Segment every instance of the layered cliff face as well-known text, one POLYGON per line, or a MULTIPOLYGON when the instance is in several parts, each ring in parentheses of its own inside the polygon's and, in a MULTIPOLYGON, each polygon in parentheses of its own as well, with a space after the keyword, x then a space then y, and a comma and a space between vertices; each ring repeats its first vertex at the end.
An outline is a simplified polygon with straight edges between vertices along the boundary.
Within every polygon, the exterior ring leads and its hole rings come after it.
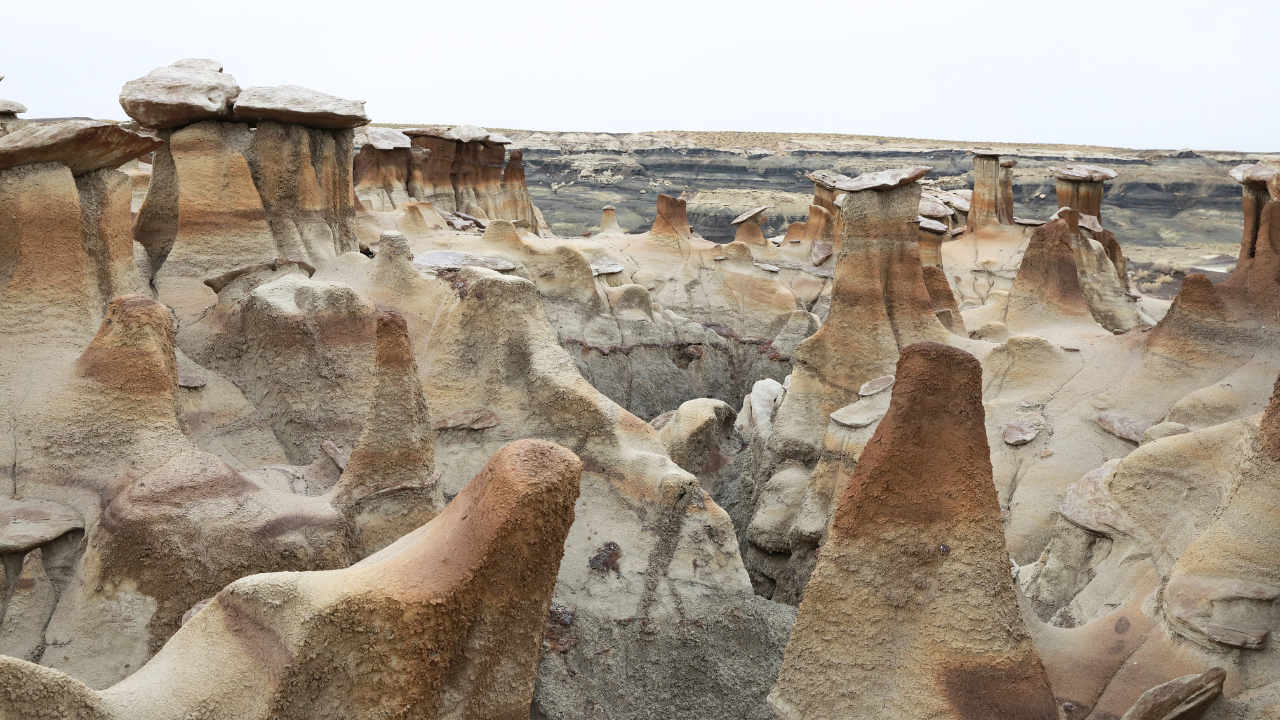
MULTIPOLYGON (((726 223, 748 207, 723 208, 724 201, 694 202, 694 193, 725 190, 812 194, 804 175, 825 168, 849 175, 904 165, 932 165, 943 189, 972 188, 975 182, 970 145, 960 143, 827 135, 788 135, 764 133, 651 133, 623 134, 505 131, 515 147, 524 150, 530 191, 558 235, 573 236, 598 227, 597 207, 614 204, 622 227, 639 232, 654 220, 651 197, 656 193, 689 193, 694 229, 712 241, 725 242, 733 236, 726 223)), ((1242 162, 1257 162, 1270 156, 1228 152, 1158 151, 1025 144, 996 146, 993 151, 1019 161, 1010 174, 1014 216, 1044 220, 1056 211, 1056 179, 1048 168, 1074 162, 1097 165, 1119 173, 1121 177, 1108 182, 1105 214, 1127 245, 1235 243, 1240 226, 1235 208, 1237 191, 1225 173, 1242 162)), ((805 212, 774 214, 775 230, 805 217, 805 212)))

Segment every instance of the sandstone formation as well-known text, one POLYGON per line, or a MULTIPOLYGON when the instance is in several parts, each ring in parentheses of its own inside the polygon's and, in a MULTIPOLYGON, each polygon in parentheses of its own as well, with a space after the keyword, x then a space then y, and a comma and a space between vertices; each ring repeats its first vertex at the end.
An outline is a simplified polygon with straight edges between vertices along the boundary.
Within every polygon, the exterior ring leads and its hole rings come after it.
POLYGON ((920 195, 918 180, 929 168, 917 167, 841 181, 844 187, 863 187, 846 193, 841 208, 843 234, 826 318, 815 334, 797 346, 790 384, 772 411, 769 424, 757 427, 751 440, 752 464, 747 471, 755 515, 774 513, 785 526, 775 535, 790 539, 760 544, 747 532, 745 557, 758 590, 772 597, 797 603, 815 552, 823 538, 834 489, 828 477, 832 469, 856 458, 865 439, 832 437, 845 436, 832 414, 858 400, 863 383, 891 373, 901 347, 920 341, 961 342, 940 322, 920 265, 916 221, 920 195), (785 508, 774 507, 780 497, 769 488, 784 482, 793 485, 792 493, 804 499, 804 504, 784 501, 785 508), (812 505, 817 528, 809 533, 785 528, 805 516, 812 505))
POLYGON ((146 76, 126 83, 120 92, 120 102, 126 113, 143 127, 159 129, 176 127, 204 120, 222 120, 230 117, 233 103, 240 93, 240 88, 233 76, 223 73, 221 63, 188 59, 178 61, 167 67, 157 68, 146 76))
POLYGON ((367 124, 370 120, 363 110, 364 101, 352 101, 294 85, 283 85, 275 87, 251 87, 242 91, 234 100, 234 110, 236 119, 272 120, 283 123, 292 123, 321 129, 348 129, 367 124))
POLYGON ((1242 207, 1244 218, 1244 232, 1235 271, 1222 285, 1230 297, 1238 297, 1237 306, 1248 305, 1274 318, 1276 311, 1280 309, 1280 298, 1276 294, 1276 278, 1280 276, 1280 179, 1280 173, 1275 166, 1258 164, 1249 166, 1241 166, 1232 171, 1232 176, 1242 185, 1242 207))
POLYGON ((1101 220, 1101 206, 1105 182, 1116 178, 1117 174, 1113 170, 1091 165, 1068 165, 1062 168, 1054 167, 1048 168, 1055 176, 1058 206, 1072 208, 1099 221, 1101 220))
POLYGON ((734 718, 890 716, 1263 720, 1280 704, 1273 635, 1280 592, 1270 479, 1280 474, 1280 354, 1274 156, 1004 145, 974 153, 950 144, 818 136, 494 132, 472 125, 399 129, 369 125, 361 104, 291 86, 241 89, 213 60, 184 59, 125 86, 121 102, 136 122, 16 120, 22 106, 0 101, 0 655, 0 717, 329 717, 734 718), (1151 237, 1188 232, 1188 207, 1211 255, 1172 284, 1153 282, 1151 237), (1241 247, 1228 256, 1209 245, 1235 216, 1234 182, 1243 186, 1241 247), (1176 186, 1180 211, 1161 205, 1176 186))
MULTIPOLYGON (((321 266, 343 253, 358 250, 351 180, 352 125, 359 119, 345 101, 287 86, 281 93, 256 92, 245 111, 258 120, 256 128, 239 121, 223 121, 221 112, 201 115, 183 114, 181 121, 158 121, 131 105, 131 82, 122 95, 122 104, 144 125, 173 128, 159 132, 164 145, 156 150, 148 193, 135 222, 135 238, 146 250, 150 267, 148 280, 163 301, 172 305, 185 322, 199 316, 215 299, 202 285, 203 278, 241 266, 281 256, 321 266)), ((180 103, 186 90, 165 87, 163 96, 180 103)), ((208 70, 179 68, 177 74, 218 74, 208 70)), ((167 68, 155 71, 168 78, 167 68)))
POLYGON ((444 221, 456 217, 473 217, 483 221, 503 218, 539 233, 545 225, 529 196, 525 181, 521 152, 515 149, 507 157, 505 137, 478 128, 461 125, 457 128, 419 128, 400 131, 372 127, 356 138, 357 152, 354 171, 356 194, 364 211, 371 214, 361 218, 368 227, 408 229, 402 219, 380 213, 425 213, 444 221))
POLYGON ((833 518, 831 531, 807 588, 770 703, 783 718, 865 716, 1055 718, 1058 711, 1044 670, 1023 624, 1008 568, 997 499, 992 486, 981 398, 981 365, 963 351, 934 342, 905 347, 897 364, 892 402, 853 474, 833 518))
POLYGON ((156 656, 130 677, 97 693, 70 676, 7 657, 0 660, 5 686, 39 691, 15 693, 0 701, 0 717, 37 717, 57 706, 74 717, 150 719, 185 713, 211 718, 277 718, 332 717, 409 712, 420 717, 513 717, 526 714, 533 696, 537 660, 565 536, 573 520, 582 463, 570 451, 547 442, 529 440, 513 443, 496 453, 443 514, 386 549, 346 569, 323 572, 281 573, 244 577, 227 586, 185 623, 156 656))
POLYGON ((1016 164, 1016 160, 1002 160, 999 153, 988 149, 978 149, 974 151, 974 185, 970 211, 968 217, 968 225, 971 231, 976 231, 993 224, 1014 225, 1013 208, 1012 169, 1016 164))

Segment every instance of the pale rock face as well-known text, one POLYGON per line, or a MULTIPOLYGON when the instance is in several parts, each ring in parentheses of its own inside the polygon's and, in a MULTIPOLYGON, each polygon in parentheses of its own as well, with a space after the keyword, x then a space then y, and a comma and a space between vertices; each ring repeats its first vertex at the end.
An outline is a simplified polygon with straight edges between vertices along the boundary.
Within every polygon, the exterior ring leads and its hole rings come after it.
POLYGON ((167 67, 157 68, 146 76, 126 83, 120 92, 120 103, 126 113, 144 127, 160 129, 171 128, 203 120, 229 118, 232 104, 240 93, 240 88, 233 76, 212 69, 216 62, 184 60, 167 67))
POLYGON ((234 100, 234 113, 237 118, 274 120, 325 129, 348 129, 368 124, 369 119, 364 110, 364 102, 345 99, 292 84, 272 87, 250 87, 241 92, 234 100))

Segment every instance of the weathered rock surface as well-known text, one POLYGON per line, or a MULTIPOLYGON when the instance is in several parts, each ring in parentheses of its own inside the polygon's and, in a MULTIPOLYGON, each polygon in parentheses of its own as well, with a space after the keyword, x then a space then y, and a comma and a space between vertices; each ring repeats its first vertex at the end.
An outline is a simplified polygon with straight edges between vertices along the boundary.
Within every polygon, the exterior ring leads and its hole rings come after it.
POLYGON ((71 120, 45 125, 29 125, 0 138, 0 169, 30 164, 54 162, 66 165, 75 176, 106 168, 116 168, 159 147, 163 143, 152 137, 135 133, 112 124, 86 120, 71 120))
POLYGON ((992 486, 981 398, 981 368, 976 359, 961 350, 935 343, 921 343, 903 349, 889 411, 862 456, 835 513, 831 531, 807 587, 770 703, 782 718, 855 717, 863 714, 952 718, 999 717, 1052 719, 1059 716, 1049 682, 1020 615, 1004 546, 998 501, 992 486))
POLYGON ((120 92, 120 103, 126 113, 143 127, 161 129, 175 127, 204 120, 225 119, 230 116, 232 104, 240 93, 240 88, 233 76, 221 72, 220 65, 213 61, 181 60, 169 66, 155 69, 146 76, 126 83, 120 92))
POLYGON ((11 658, 0 658, 0 674, 8 686, 43 692, 8 696, 7 717, 37 716, 49 707, 65 707, 76 717, 150 719, 173 717, 174 712, 197 713, 210 718, 293 718, 410 712, 425 717, 453 711, 468 716, 511 717, 526 715, 533 695, 537 658, 565 537, 573 520, 582 464, 570 451, 546 442, 525 440, 501 449, 437 519, 352 567, 321 573, 279 573, 246 577, 226 587, 188 621, 142 669, 113 687, 96 693, 69 676, 11 658), (378 673, 345 664, 353 657, 377 658, 378 673))
POLYGON ((349 100, 295 85, 283 85, 271 87, 251 87, 244 90, 234 99, 234 114, 237 119, 249 119, 270 120, 324 129, 349 129, 368 124, 369 119, 364 110, 364 102, 349 100))

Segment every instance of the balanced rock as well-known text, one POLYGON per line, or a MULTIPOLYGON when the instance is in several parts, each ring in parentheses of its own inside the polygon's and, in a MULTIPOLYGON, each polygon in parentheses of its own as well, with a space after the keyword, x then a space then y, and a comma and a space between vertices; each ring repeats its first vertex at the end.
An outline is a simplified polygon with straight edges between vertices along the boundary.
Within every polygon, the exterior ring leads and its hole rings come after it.
POLYGON ((240 88, 234 77, 212 68, 221 66, 216 61, 187 59, 152 71, 145 77, 130 81, 123 86, 119 99, 124 111, 143 127, 160 129, 176 127, 206 119, 224 119, 230 116, 232 104, 240 93, 240 88))
POLYGON ((343 129, 359 127, 370 123, 364 108, 364 102, 349 100, 295 85, 282 85, 271 87, 251 87, 241 92, 234 102, 234 113, 236 118, 273 120, 324 129, 343 129))

